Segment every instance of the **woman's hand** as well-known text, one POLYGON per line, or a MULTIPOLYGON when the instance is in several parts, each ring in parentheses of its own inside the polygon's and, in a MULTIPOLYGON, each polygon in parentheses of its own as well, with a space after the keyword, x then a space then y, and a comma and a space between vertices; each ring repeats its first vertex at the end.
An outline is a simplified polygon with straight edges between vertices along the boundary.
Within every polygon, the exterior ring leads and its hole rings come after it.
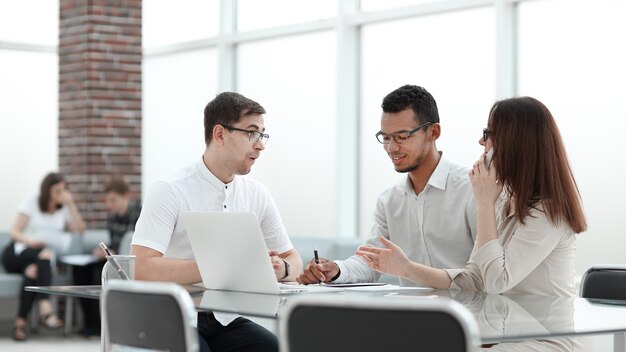
POLYGON ((72 204, 74 203, 74 199, 72 194, 66 189, 62 191, 59 197, 59 202, 63 205, 67 205, 72 204))
POLYGON ((356 254, 362 257, 368 263, 369 267, 375 271, 391 275, 405 277, 411 262, 401 248, 385 238, 381 236, 380 240, 386 248, 382 248, 370 246, 360 246, 357 251, 356 254))
POLYGON ((42 241, 34 240, 28 240, 26 243, 27 246, 36 249, 42 248, 45 246, 43 242, 42 241))
POLYGON ((492 162, 490 168, 486 169, 485 162, 486 153, 483 153, 478 161, 474 163, 472 170, 469 172, 469 176, 472 187, 474 199, 477 205, 486 204, 494 204, 502 191, 503 187, 502 183, 498 181, 495 169, 496 160, 492 162))

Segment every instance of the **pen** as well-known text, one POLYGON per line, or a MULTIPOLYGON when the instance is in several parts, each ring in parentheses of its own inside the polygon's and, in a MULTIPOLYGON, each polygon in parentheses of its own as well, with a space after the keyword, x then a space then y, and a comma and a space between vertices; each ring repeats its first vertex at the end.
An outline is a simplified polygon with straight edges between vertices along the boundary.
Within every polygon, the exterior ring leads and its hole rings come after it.
POLYGON ((104 251, 107 258, 107 260, 114 268, 118 273, 121 279, 125 280, 129 280, 129 278, 127 274, 126 274, 121 266, 118 262, 112 255, 107 246, 102 242, 99 243, 100 248, 104 251))
MULTIPOLYGON (((314 260, 316 264, 319 264, 319 258, 317 248, 315 245, 314 252, 314 260)), ((319 285, 321 285, 321 282, 318 282, 319 285)))

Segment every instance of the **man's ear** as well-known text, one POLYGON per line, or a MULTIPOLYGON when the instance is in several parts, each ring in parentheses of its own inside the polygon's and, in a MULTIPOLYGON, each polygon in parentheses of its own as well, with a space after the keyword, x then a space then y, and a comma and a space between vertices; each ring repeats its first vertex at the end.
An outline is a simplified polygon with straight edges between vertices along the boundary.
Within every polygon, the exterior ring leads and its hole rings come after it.
POLYGON ((431 126, 433 127, 429 129, 429 140, 435 141, 440 137, 441 131, 441 127, 439 123, 436 123, 431 126))
POLYGON ((217 143, 219 145, 223 145, 224 143, 224 134, 225 128, 221 125, 218 124, 213 127, 212 134, 212 141, 217 143))

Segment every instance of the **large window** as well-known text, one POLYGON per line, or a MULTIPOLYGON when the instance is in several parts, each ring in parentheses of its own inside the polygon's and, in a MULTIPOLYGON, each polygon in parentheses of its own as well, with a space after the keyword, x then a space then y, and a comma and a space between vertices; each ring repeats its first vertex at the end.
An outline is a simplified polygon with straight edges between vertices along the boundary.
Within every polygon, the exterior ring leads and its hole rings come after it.
POLYGON ((470 166, 484 150, 477 143, 494 100, 517 95, 532 95, 545 102, 558 120, 581 191, 591 227, 580 239, 577 269, 581 271, 592 262, 622 262, 618 248, 626 247, 626 238, 617 235, 626 225, 619 213, 619 201, 626 196, 619 186, 619 177, 626 170, 620 152, 626 148, 619 132, 625 129, 626 113, 620 102, 626 94, 625 48, 622 44, 626 23, 619 18, 626 10, 623 0, 555 0, 393 0, 253 1, 187 0, 185 9, 169 9, 164 3, 144 1, 145 62, 144 109, 144 189, 157 175, 199 156, 201 150, 201 110, 218 91, 237 90, 267 107, 266 125, 271 140, 251 175, 269 187, 292 236, 365 237, 370 233, 372 211, 379 193, 400 179, 374 135, 379 129, 382 97, 403 84, 418 84, 429 90, 438 102, 443 133, 436 146, 451 160, 470 166), (166 137, 177 154, 176 161, 164 158, 166 137), (171 11, 173 26, 162 26, 171 11), (611 256, 597 259, 600 248, 611 256))
POLYGON ((626 2, 609 0, 589 1, 539 1, 520 4, 519 12, 519 94, 537 97, 550 109, 558 124, 579 186, 589 223, 589 232, 579 237, 577 268, 580 273, 593 264, 610 261, 623 262, 624 232, 626 228, 626 218, 623 214, 623 201, 626 197, 626 191, 621 185, 626 166, 623 154, 626 149, 624 134, 626 123, 626 107, 623 103, 626 92, 626 48, 623 44, 626 27, 623 16, 626 12, 626 2))
POLYGON ((396 173, 381 144, 376 141, 373 135, 380 130, 381 105, 383 97, 393 90, 405 84, 413 84, 425 87, 434 97, 438 104, 442 130, 442 134, 437 144, 438 149, 444 152, 447 158, 469 165, 479 157, 483 149, 477 142, 482 128, 486 122, 489 108, 495 97, 495 74, 494 69, 495 49, 493 40, 494 32, 494 13, 492 8, 483 8, 373 25, 364 27, 362 37, 362 87, 360 197, 360 235, 368 235, 372 222, 372 214, 379 194, 406 175, 396 173), (465 28, 461 31, 447 30, 453 27, 465 28))
POLYGON ((241 45, 238 52, 238 91, 260 102, 267 110, 265 121, 267 132, 271 136, 259 162, 254 166, 251 175, 269 187, 290 233, 309 236, 333 237, 336 231, 336 176, 334 172, 336 168, 336 110, 336 94, 335 83, 336 71, 335 38, 333 32, 322 32, 301 36, 294 36, 268 41, 264 41, 241 45))
POLYGON ((156 179, 165 174, 199 160, 204 150, 204 137, 203 114, 204 106, 217 93, 217 58, 215 49, 203 49, 169 55, 159 56, 144 60, 143 73, 144 80, 143 93, 142 178, 142 187, 146 191, 156 179))

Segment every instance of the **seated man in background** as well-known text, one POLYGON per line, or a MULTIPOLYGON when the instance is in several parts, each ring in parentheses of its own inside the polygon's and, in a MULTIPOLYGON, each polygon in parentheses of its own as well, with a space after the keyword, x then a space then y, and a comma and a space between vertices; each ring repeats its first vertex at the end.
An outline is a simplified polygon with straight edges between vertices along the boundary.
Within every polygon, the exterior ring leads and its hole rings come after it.
MULTIPOLYGON (((105 205, 108 213, 107 224, 107 229, 109 233, 109 241, 108 246, 113 255, 120 253, 120 245, 124 234, 130 231, 134 231, 135 225, 139 217, 141 210, 141 204, 139 200, 131 199, 130 190, 128 184, 121 179, 115 178, 105 186, 105 205)), ((92 251, 93 255, 101 259, 100 261, 95 263, 84 266, 73 266, 73 272, 74 283, 78 285, 101 285, 101 273, 105 260, 105 254, 97 245, 92 251)), ((84 312, 84 326, 83 335, 88 336, 99 335, 101 328, 101 321, 99 309, 99 301, 90 299, 79 299, 84 312)))
MULTIPOLYGON (((114 179, 105 186, 105 202, 106 208, 109 213, 107 221, 107 229, 110 235, 110 241, 108 246, 113 254, 119 253, 122 239, 125 233, 129 231, 134 231, 136 223, 139 217, 141 210, 141 202, 135 199, 131 199, 130 190, 128 184, 120 179, 114 179)), ((101 250, 97 250, 98 255, 105 256, 101 250)))
MULTIPOLYGON (((274 269, 277 280, 293 281, 302 269, 302 260, 290 241, 275 204, 266 187, 250 178, 240 176, 248 174, 262 151, 269 136, 265 132, 264 117, 265 109, 256 102, 236 93, 226 92, 220 94, 205 106, 204 117, 205 149, 200 160, 157 181, 148 194, 133 237, 132 252, 137 257, 135 276, 137 280, 171 281, 181 284, 194 284, 202 281, 181 214, 188 211, 215 211, 254 212, 258 218, 274 269)), ((277 337, 262 327, 245 318, 209 312, 198 312, 198 327, 201 349, 205 351, 278 351, 277 337)))
MULTIPOLYGON (((463 267, 469 258, 476 235, 476 216, 471 186, 467 176, 469 169, 449 161, 438 151, 435 143, 440 136, 441 130, 437 105, 431 94, 422 87, 411 85, 405 85, 393 91, 383 99, 382 106, 381 128, 376 137, 388 155, 397 172, 407 174, 406 179, 382 193, 379 197, 374 214, 374 223, 367 244, 384 248, 378 237, 383 236, 397 244, 411 260, 438 268, 446 268, 456 264, 463 267)), ((307 264, 297 281, 306 284, 322 282, 376 282, 381 274, 369 268, 364 259, 355 255, 344 261, 320 258, 318 265, 313 261, 307 264)), ((401 278, 400 285, 415 286, 414 282, 401 278)))

